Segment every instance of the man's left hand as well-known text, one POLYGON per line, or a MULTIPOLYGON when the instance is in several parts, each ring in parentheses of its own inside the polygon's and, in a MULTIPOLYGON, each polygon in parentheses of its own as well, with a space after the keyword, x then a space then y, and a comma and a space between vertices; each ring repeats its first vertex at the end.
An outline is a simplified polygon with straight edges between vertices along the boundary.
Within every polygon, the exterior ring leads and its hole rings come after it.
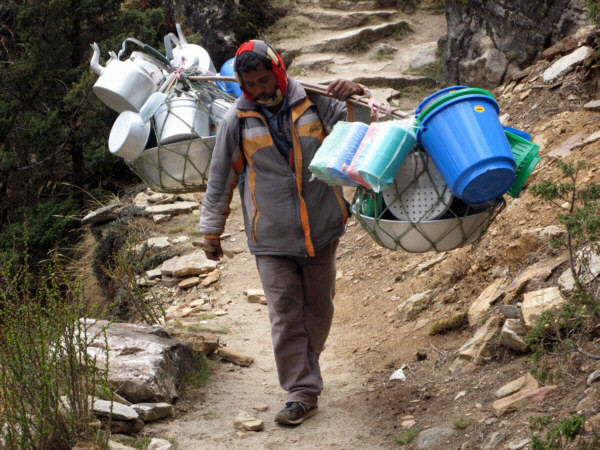
POLYGON ((362 95, 364 92, 362 88, 358 84, 346 79, 336 79, 327 86, 327 93, 337 99, 341 101, 345 101, 349 97, 353 95, 362 95))

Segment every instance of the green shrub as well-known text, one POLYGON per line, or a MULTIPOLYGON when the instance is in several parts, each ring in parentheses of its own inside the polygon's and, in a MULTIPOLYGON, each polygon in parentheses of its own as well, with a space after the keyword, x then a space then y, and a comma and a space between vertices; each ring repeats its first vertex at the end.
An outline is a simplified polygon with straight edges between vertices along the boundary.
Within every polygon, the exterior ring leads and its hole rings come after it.
POLYGON ((100 435, 89 427, 89 423, 94 419, 90 404, 99 387, 107 388, 106 371, 100 372, 86 350, 94 337, 87 334, 85 318, 89 316, 85 308, 79 287, 67 279, 58 262, 57 256, 53 255, 50 263, 42 276, 34 276, 25 257, 25 265, 17 265, 13 259, 0 264, 0 421, 3 425, 0 434, 4 442, 3 448, 17 449, 70 449, 79 438, 98 441, 100 435))
MULTIPOLYGON (((532 436, 532 450, 547 450, 560 449, 564 448, 567 443, 575 441, 583 430, 585 419, 583 416, 573 415, 562 420, 556 424, 552 425, 552 418, 548 416, 544 416, 537 418, 531 420, 530 428, 535 432, 541 432, 546 429, 548 430, 544 437, 532 436)), ((599 448, 597 447, 588 447, 581 439, 577 448, 599 448)))
MULTIPOLYGON (((557 309, 543 312, 536 323, 527 334, 525 340, 532 353, 530 360, 533 364, 532 374, 542 382, 551 374, 546 365, 548 352, 568 352, 574 348, 583 353, 579 343, 589 338, 588 330, 597 324, 600 310, 597 294, 600 285, 595 277, 590 277, 589 259, 587 255, 600 252, 600 185, 594 182, 584 183, 579 181, 579 174, 589 166, 585 161, 568 162, 558 161, 557 166, 562 172, 563 180, 559 181, 545 180, 530 187, 531 193, 556 207, 559 221, 566 229, 566 236, 562 243, 566 248, 569 256, 569 267, 575 282, 575 288, 568 301, 557 309)), ((553 245, 561 245, 556 240, 553 245)))
POLYGON ((467 312, 462 312, 446 319, 442 319, 432 324, 429 330, 429 335, 443 334, 448 332, 463 327, 467 322, 467 312))
POLYGON ((394 440, 397 444, 402 445, 408 444, 409 443, 417 436, 419 432, 419 428, 418 427, 414 427, 410 429, 402 432, 397 435, 394 436, 394 440))
POLYGON ((16 213, 16 217, 20 219, 5 227, 0 233, 0 255, 4 259, 8 259, 15 255, 19 255, 22 263, 26 248, 25 242, 28 242, 28 255, 35 261, 39 260, 46 256, 50 250, 56 247, 63 249, 72 245, 79 235, 72 231, 79 222, 79 205, 73 197, 47 199, 39 203, 20 207, 16 213))

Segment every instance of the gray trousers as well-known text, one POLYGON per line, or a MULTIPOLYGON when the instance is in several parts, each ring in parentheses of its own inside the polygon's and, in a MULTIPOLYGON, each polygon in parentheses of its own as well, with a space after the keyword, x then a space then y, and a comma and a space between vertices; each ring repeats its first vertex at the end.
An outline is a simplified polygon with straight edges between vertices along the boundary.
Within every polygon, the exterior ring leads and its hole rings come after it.
POLYGON ((334 311, 333 300, 335 293, 336 261, 335 254, 339 240, 318 251, 314 257, 268 256, 256 255, 256 263, 267 301, 268 307, 274 353, 280 384, 288 393, 288 401, 299 401, 316 407, 323 385, 319 363, 319 356, 323 349, 330 330, 334 311))

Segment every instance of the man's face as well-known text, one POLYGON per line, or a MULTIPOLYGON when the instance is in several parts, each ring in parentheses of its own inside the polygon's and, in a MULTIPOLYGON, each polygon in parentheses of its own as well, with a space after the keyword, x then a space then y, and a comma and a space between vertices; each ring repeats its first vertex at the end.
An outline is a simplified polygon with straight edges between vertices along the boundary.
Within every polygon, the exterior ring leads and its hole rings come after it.
POLYGON ((262 63, 257 66, 257 69, 246 72, 242 72, 241 76, 243 84, 243 88, 256 100, 267 101, 274 97, 278 86, 276 77, 273 71, 266 69, 262 63))

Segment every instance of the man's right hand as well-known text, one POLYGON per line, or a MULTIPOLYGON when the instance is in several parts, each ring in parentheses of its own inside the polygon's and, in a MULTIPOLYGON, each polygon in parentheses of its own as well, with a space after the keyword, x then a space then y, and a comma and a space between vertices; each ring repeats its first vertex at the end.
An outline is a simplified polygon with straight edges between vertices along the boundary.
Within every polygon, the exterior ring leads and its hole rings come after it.
POLYGON ((217 238, 218 239, 205 238, 202 247, 204 251, 206 256, 209 260, 218 261, 223 257, 223 251, 221 245, 221 240, 217 238))

